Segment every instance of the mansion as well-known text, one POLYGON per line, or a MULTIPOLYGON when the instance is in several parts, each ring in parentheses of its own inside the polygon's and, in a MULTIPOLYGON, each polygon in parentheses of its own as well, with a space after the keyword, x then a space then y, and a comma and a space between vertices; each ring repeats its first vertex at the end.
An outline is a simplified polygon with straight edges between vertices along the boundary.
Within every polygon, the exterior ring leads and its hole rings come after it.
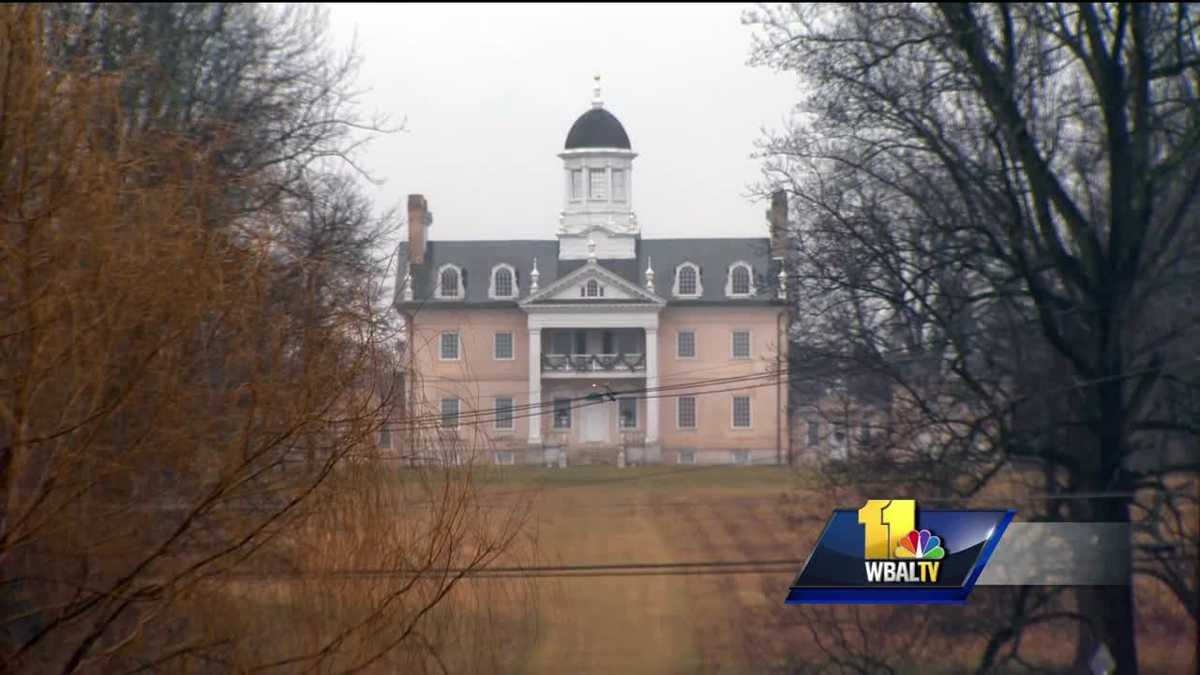
POLYGON ((588 463, 772 464, 786 462, 788 442, 786 355, 779 351, 787 320, 786 285, 779 245, 772 237, 643 239, 634 207, 634 152, 625 128, 603 105, 598 86, 591 106, 571 126, 561 153, 563 201, 553 237, 535 240, 437 241, 428 203, 422 195, 408 196, 408 240, 400 246, 395 308, 405 318, 409 364, 406 416, 425 438, 450 439, 487 453, 495 462, 564 465, 588 463))

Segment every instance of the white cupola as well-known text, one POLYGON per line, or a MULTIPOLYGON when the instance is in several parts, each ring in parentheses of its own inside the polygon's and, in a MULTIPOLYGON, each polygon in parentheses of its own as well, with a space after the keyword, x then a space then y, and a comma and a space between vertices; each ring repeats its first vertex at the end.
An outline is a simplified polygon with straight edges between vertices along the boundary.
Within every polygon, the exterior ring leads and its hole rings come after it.
POLYGON ((597 74, 591 108, 579 117, 569 129, 563 152, 558 155, 563 161, 565 177, 564 208, 559 218, 560 259, 588 259, 588 240, 595 242, 596 257, 604 259, 630 259, 636 257, 636 243, 640 230, 632 206, 632 161, 637 154, 632 151, 628 136, 620 121, 604 107, 597 74))

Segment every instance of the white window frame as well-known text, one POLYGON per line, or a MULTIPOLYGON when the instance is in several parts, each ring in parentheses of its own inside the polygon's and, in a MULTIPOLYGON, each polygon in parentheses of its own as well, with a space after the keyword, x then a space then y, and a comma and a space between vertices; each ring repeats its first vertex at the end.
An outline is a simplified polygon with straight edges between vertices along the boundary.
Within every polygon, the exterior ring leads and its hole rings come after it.
POLYGON ((752 464, 752 454, 750 450, 742 449, 735 449, 730 451, 731 455, 731 463, 735 465, 744 465, 748 466, 752 464), (744 461, 739 461, 739 457, 745 457, 744 461))
POLYGON ((439 334, 438 360, 445 362, 456 362, 461 360, 462 352, 462 343, 460 331, 454 330, 452 331, 441 331, 439 334), (455 335, 455 353, 454 357, 450 358, 445 357, 444 340, 446 335, 455 335))
POLYGON ((618 406, 617 413, 618 429, 627 431, 632 430, 636 430, 640 428, 641 416, 638 410, 637 397, 618 397, 618 406), (634 424, 631 426, 624 426, 620 408, 621 404, 620 401, 631 401, 633 406, 633 420, 634 424))
POLYGON ((438 267, 436 274, 436 291, 435 295, 438 299, 447 300, 462 300, 465 296, 465 281, 461 267, 451 263, 446 263, 438 267), (443 292, 442 281, 443 272, 449 269, 453 269, 456 273, 457 277, 457 292, 453 295, 448 295, 443 292))
POLYGON ((511 331, 496 331, 493 336, 493 360, 500 361, 510 361, 515 360, 516 347, 515 340, 515 334, 511 331), (498 353, 498 347, 499 337, 505 334, 509 335, 510 353, 509 357, 501 357, 498 353))
POLYGON ((695 464, 695 450, 679 450, 677 456, 677 464, 686 465, 691 465, 695 464))
POLYGON ((573 420, 574 406, 571 405, 572 401, 571 397, 557 397, 552 400, 551 411, 552 415, 551 426, 553 430, 569 430, 573 428, 573 420), (566 420, 567 422, 565 426, 559 426, 558 423, 559 418, 558 413, 558 402, 563 400, 567 401, 567 406, 566 410, 567 414, 566 420))
POLYGON ((753 429, 753 398, 747 395, 741 394, 736 395, 732 395, 730 399, 731 404, 730 411, 731 409, 730 428, 736 430, 744 430, 753 429), (736 424, 736 400, 743 397, 747 402, 747 420, 748 424, 744 426, 740 426, 736 424))
POLYGON ((688 328, 690 329, 681 329, 676 332, 675 350, 676 354, 676 359, 683 360, 695 360, 698 356, 698 349, 697 330, 688 328), (681 337, 683 333, 690 333, 692 336, 692 356, 683 356, 679 350, 681 337))
MULTIPOLYGON (((501 263, 493 266, 489 278, 489 298, 499 300, 511 300, 520 297, 520 291, 517 280, 517 273, 513 266, 506 263, 501 263), (512 291, 512 295, 498 295, 496 291, 496 274, 502 270, 507 270, 510 274, 512 282, 511 285, 512 291)), ((460 287, 462 285, 460 276, 460 287)))
POLYGON ((511 466, 515 465, 515 454, 511 451, 495 451, 495 461, 496 465, 507 466, 511 466))
POLYGON ((624 203, 628 201, 628 171, 625 169, 619 169, 615 168, 610 170, 611 197, 614 202, 624 203), (619 197, 617 194, 617 175, 623 176, 624 181, 621 187, 622 193, 619 197))
POLYGON ((592 202, 605 202, 609 201, 610 188, 607 168, 589 168, 587 180, 588 200, 592 202), (593 176, 597 174, 603 175, 602 186, 602 192, 598 198, 595 192, 593 176))
POLYGON ((753 359, 754 350, 753 345, 753 331, 746 329, 735 329, 730 331, 730 358, 736 360, 749 360, 753 359), (747 354, 744 356, 737 355, 735 349, 735 335, 739 333, 745 333, 747 336, 747 354))
POLYGON ((439 428, 447 430, 457 430, 461 428, 461 416, 462 414, 461 401, 458 397, 445 397, 441 399, 439 410, 440 415, 439 420, 439 428), (446 421, 448 416, 445 411, 447 401, 455 401, 454 426, 446 426, 446 421))
POLYGON ((680 396, 676 398, 675 424, 677 430, 694 430, 698 428, 698 408, 696 396, 680 396), (692 426, 681 426, 681 404, 684 399, 690 399, 692 402, 692 426))
POLYGON ((380 431, 377 446, 382 449, 387 449, 389 450, 393 448, 393 440, 390 428, 384 426, 380 431), (386 437, 386 443, 384 442, 386 437))
POLYGON ((594 279, 588 279, 581 288, 581 297, 590 298, 600 298, 604 297, 604 287, 598 280, 593 278, 594 279), (596 290, 595 294, 591 293, 592 288, 596 290))
POLYGON ((494 425, 495 429, 510 431, 515 429, 515 401, 513 397, 509 396, 496 396, 493 401, 493 411, 494 425), (502 426, 500 414, 501 410, 499 403, 502 399, 509 401, 508 412, 509 416, 507 422, 507 426, 502 426))
POLYGON ((702 276, 700 268, 698 264, 688 261, 676 265, 673 283, 672 296, 679 298, 699 298, 703 296, 703 287, 702 276), (696 277, 696 288, 694 294, 680 294, 680 271, 686 267, 690 267, 694 270, 696 277))
POLYGON ((739 260, 730 265, 727 270, 725 292, 726 296, 732 298, 749 298, 755 296, 757 292, 753 267, 745 261, 739 260), (733 276, 734 270, 740 267, 745 268, 748 276, 749 284, 747 293, 735 293, 733 289, 733 276))
POLYGON ((584 168, 575 168, 569 170, 568 177, 569 186, 568 186, 570 202, 580 202, 584 201, 587 187, 584 168), (574 182, 577 176, 579 179, 578 185, 574 182))

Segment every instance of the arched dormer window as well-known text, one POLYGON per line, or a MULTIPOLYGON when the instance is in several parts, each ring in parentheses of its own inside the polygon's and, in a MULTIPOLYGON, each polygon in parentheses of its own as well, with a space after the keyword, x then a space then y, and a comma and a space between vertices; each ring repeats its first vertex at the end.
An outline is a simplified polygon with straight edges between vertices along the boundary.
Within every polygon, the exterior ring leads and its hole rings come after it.
POLYGON ((489 297, 493 299, 513 299, 519 295, 515 269, 510 265, 502 263, 494 266, 492 270, 489 291, 489 297))
POLYGON ((699 267, 692 262, 685 262, 676 267, 673 295, 677 297, 699 297, 703 294, 702 282, 699 267))
POLYGON ((465 291, 461 268, 455 265, 447 263, 441 266, 438 270, 436 296, 441 299, 461 299, 465 296, 465 291))
POLYGON ((727 297, 752 297, 756 292, 752 267, 744 261, 737 261, 729 267, 725 292, 727 297))
POLYGON ((589 279, 580 290, 581 297, 587 297, 591 298, 604 296, 604 289, 596 279, 589 279))

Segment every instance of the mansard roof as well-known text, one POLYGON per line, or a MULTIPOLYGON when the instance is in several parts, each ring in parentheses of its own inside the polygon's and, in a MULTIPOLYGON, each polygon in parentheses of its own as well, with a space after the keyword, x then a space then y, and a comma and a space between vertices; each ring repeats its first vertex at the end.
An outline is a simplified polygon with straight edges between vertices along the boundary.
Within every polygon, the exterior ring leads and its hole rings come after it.
MULTIPOLYGON (((512 307, 530 295, 530 272, 536 257, 540 275, 539 288, 544 289, 586 264, 587 260, 558 260, 558 239, 508 241, 433 241, 428 243, 424 264, 412 266, 413 302, 404 303, 401 285, 408 262, 407 243, 400 245, 396 295, 396 306, 432 308, 440 306, 512 307), (463 271, 466 294, 464 299, 447 301, 434 298, 436 270, 445 263, 457 264, 463 271), (520 297, 514 300, 493 300, 488 297, 489 276, 493 267, 500 263, 511 264, 516 271, 520 297)), ((674 239, 638 239, 636 249, 637 257, 630 259, 599 259, 599 265, 640 288, 645 288, 645 271, 651 260, 655 274, 655 293, 673 305, 737 305, 776 304, 778 263, 770 257, 769 238, 678 238, 674 239), (754 268, 756 295, 751 298, 730 299, 725 296, 725 276, 730 265, 739 260, 748 262, 754 268), (678 299, 671 297, 676 267, 683 262, 691 262, 700 267, 703 281, 703 295, 697 298, 678 299)))

